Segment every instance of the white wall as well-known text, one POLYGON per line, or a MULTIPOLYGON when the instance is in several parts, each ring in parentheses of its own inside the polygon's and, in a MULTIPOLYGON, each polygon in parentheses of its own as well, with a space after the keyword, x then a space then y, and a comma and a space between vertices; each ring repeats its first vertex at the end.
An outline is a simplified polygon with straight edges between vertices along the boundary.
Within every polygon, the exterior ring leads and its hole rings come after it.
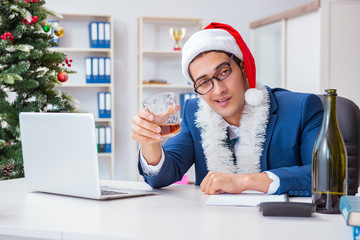
POLYGON ((278 21, 252 30, 252 40, 251 49, 253 54, 256 61, 256 75, 257 81, 262 83, 268 86, 273 88, 278 87, 282 87, 282 76, 283 68, 282 70, 283 52, 283 25, 282 21, 278 21))
POLYGON ((359 14, 360 10, 360 6, 359 2, 345 2, 345 4, 339 4, 335 3, 330 5, 330 10, 331 14, 329 20, 331 25, 329 49, 331 53, 329 60, 329 67, 328 71, 329 77, 329 86, 338 90, 338 96, 345 96, 355 102, 360 107, 360 96, 358 91, 360 84, 359 85, 360 65, 360 28, 356 27, 352 29, 353 23, 360 23, 360 18, 359 14))
POLYGON ((286 37, 287 35, 286 68, 286 88, 292 91, 322 94, 324 92, 320 87, 320 45, 321 41, 320 34, 320 11, 316 11, 314 12, 297 17, 288 19, 287 24, 287 30, 286 37))
POLYGON ((46 4, 47 8, 58 12, 71 13, 87 13, 112 14, 114 19, 115 37, 115 95, 115 106, 116 110, 115 123, 116 140, 115 178, 122 180, 136 180, 137 165, 135 157, 136 143, 131 139, 130 134, 131 118, 137 113, 136 96, 136 83, 137 79, 136 66, 136 19, 141 16, 186 17, 200 17, 205 19, 205 24, 216 21, 230 24, 240 32, 246 42, 250 45, 250 33, 249 24, 251 22, 312 1, 313 0, 254 0, 250 1, 246 0, 224 0, 220 1, 210 0, 134 0, 128 1, 120 0, 91 0, 85 1, 63 0, 48 0, 46 4))

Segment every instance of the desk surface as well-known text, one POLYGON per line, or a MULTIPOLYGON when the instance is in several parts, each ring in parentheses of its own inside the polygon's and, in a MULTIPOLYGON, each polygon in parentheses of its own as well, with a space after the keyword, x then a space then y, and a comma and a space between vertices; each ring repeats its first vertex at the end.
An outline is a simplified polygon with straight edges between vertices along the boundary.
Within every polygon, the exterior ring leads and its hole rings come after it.
MULTIPOLYGON (((0 181, 0 239, 44 239, 91 240, 99 239, 103 240, 124 239, 244 239, 274 239, 278 240, 301 239, 352 240, 351 228, 346 225, 341 215, 335 215, 315 214, 310 218, 280 217, 263 217, 256 207, 232 207, 204 206, 208 196, 204 195, 198 187, 193 186, 175 185, 159 190, 159 195, 104 201, 92 200, 41 193, 29 192, 23 179, 0 181)), ((124 182, 106 181, 108 185, 121 186, 124 182)), ((136 187, 142 188, 147 187, 144 183, 132 183, 136 187)))

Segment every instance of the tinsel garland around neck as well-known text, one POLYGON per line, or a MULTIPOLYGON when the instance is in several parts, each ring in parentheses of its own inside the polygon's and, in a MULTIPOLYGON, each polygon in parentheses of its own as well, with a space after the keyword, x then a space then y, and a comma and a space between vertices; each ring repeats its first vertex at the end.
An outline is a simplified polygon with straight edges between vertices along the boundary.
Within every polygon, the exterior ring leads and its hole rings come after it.
POLYGON ((234 155, 228 146, 227 141, 227 126, 230 125, 203 100, 199 99, 199 108, 195 115, 196 119, 196 125, 200 130, 202 139, 201 143, 205 154, 208 170, 226 173, 236 174, 255 173, 260 172, 260 160, 263 150, 268 122, 270 105, 268 92, 263 84, 257 84, 257 89, 263 91, 264 98, 264 102, 258 106, 252 106, 245 103, 240 121, 239 134, 239 144, 235 151, 236 161, 234 161, 234 155))

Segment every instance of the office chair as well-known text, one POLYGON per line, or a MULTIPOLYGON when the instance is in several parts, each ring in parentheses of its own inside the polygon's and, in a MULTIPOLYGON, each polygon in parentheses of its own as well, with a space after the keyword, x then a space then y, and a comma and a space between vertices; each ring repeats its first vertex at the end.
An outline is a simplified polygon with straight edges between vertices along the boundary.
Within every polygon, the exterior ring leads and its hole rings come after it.
MULTIPOLYGON (((360 131, 360 111, 358 106, 352 101, 346 98, 338 96, 336 104, 336 108, 338 124, 344 140, 346 146, 348 158, 348 195, 356 195, 359 184, 360 178, 360 131)), ((324 105, 324 95, 318 95, 324 105)))

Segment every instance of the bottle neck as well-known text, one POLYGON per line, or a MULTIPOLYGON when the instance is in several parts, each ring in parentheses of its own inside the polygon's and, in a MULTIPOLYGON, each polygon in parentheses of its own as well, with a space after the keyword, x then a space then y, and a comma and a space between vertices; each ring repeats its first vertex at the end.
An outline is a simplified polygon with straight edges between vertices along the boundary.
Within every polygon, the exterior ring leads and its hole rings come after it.
POLYGON ((324 107, 324 121, 325 125, 333 124, 337 124, 336 105, 336 95, 327 95, 325 96, 324 107))

